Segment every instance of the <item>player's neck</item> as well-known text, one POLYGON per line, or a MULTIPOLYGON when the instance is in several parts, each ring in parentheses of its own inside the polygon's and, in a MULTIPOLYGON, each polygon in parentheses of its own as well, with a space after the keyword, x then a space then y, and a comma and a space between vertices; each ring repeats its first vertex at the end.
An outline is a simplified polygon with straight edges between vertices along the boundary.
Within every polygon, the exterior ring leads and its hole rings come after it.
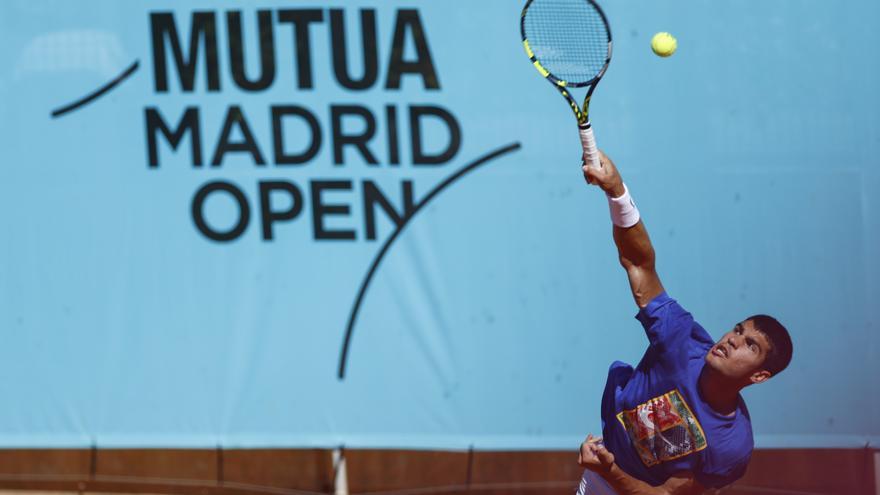
POLYGON ((699 378, 698 385, 700 395, 705 402, 714 410, 720 414, 725 415, 731 415, 735 413, 739 403, 739 392, 742 387, 719 374, 714 372, 709 366, 704 366, 699 378))

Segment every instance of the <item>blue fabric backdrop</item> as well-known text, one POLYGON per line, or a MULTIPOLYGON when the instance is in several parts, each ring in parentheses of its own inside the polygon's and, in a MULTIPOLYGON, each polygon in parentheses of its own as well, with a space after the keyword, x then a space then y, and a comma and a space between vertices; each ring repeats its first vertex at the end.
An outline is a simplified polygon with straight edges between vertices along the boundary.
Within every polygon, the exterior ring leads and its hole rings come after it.
MULTIPOLYGON (((11 0, 0 4, 0 333, 0 446, 146 446, 193 447, 324 446, 447 448, 573 448, 587 432, 599 431, 599 400, 607 367, 613 359, 637 361, 646 344, 614 247, 604 197, 582 183, 578 140, 570 109, 529 63, 519 41, 519 1, 338 1, 325 4, 269 1, 103 1, 11 0), (120 77, 109 91, 74 108, 70 106, 120 77), (339 374, 347 329, 351 328, 344 379, 339 374)), ((594 97, 592 113, 600 146, 615 159, 637 200, 656 247, 659 273, 668 290, 716 337, 750 313, 771 312, 790 328, 797 342, 792 367, 770 383, 746 391, 760 447, 860 446, 880 440, 877 322, 870 305, 878 299, 880 78, 877 1, 605 0, 615 39, 614 62, 594 97), (650 53, 650 37, 667 30, 679 37, 679 52, 665 60, 650 53)))

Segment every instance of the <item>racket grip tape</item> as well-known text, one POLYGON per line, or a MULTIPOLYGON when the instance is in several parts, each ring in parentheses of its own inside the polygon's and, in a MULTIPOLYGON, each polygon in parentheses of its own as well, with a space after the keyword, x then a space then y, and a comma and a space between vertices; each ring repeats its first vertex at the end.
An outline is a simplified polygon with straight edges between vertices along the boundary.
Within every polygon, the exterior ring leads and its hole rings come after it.
POLYGON ((600 167, 599 154, 591 124, 587 123, 578 127, 581 142, 583 149, 583 156, 585 164, 592 167, 598 168, 600 167))

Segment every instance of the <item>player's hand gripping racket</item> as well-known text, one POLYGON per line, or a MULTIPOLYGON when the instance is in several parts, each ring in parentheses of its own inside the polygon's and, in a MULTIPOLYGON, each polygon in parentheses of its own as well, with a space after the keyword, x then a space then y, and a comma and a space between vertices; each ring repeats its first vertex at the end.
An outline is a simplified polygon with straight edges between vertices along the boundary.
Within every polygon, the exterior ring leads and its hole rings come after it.
POLYGON ((606 17, 594 0, 527 0, 521 15, 521 31, 524 48, 537 70, 565 97, 577 119, 585 164, 595 167, 600 167, 598 152, 589 117, 589 104, 593 91, 605 72, 611 60, 612 46, 611 34, 606 17), (567 88, 589 86, 581 109, 567 88))

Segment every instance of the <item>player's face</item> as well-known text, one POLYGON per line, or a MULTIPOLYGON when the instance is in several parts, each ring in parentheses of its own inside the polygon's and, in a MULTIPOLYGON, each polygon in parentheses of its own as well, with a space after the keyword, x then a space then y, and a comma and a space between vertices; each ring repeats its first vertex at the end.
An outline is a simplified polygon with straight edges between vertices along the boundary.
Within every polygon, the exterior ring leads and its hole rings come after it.
POLYGON ((710 350, 705 359, 707 364, 716 371, 729 378, 746 380, 756 383, 765 380, 770 375, 761 371, 765 359, 770 349, 770 343, 765 334, 756 329, 750 319, 738 324, 721 338, 710 350))

